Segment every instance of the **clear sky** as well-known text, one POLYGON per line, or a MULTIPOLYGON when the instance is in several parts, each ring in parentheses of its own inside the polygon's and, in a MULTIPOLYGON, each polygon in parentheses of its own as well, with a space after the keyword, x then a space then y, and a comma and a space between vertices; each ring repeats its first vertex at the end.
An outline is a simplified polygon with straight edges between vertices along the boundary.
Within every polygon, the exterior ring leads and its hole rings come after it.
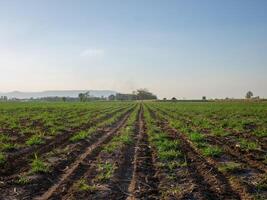
POLYGON ((223 97, 243 97, 248 90, 252 90, 255 94, 267 98, 267 0, 136 0, 126 1, 108 0, 104 1, 98 0, 0 0, 0 91, 4 92, 16 90, 25 91, 57 90, 66 89, 111 89, 123 92, 129 92, 138 88, 147 88, 161 97, 198 98, 205 94, 208 98, 223 97))

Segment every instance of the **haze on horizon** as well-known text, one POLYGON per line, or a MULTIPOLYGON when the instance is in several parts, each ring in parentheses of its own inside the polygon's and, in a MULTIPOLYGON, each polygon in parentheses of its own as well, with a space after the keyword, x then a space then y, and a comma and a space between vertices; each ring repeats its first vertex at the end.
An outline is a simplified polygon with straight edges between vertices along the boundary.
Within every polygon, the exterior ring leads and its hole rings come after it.
POLYGON ((267 11, 267 1, 263 0, 205 0, 201 1, 195 0, 145 0, 128 1, 80 0, 73 1, 45 0, 24 0, 1 0, 0 8, 0 92, 6 92, 16 90, 22 91, 108 89, 123 92, 130 92, 139 88, 146 88, 161 97, 198 98, 204 95, 210 98, 243 97, 248 90, 253 91, 254 95, 267 98, 267 11))

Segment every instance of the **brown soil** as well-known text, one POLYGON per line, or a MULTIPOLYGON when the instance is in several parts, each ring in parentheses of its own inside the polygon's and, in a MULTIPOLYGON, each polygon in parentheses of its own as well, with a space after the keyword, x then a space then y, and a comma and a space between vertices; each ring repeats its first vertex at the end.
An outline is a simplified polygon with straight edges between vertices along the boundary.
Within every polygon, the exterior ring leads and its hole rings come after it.
POLYGON ((143 106, 139 115, 139 121, 138 125, 139 133, 138 137, 137 146, 135 150, 134 165, 134 170, 132 179, 128 189, 130 196, 126 199, 130 200, 135 199, 159 199, 159 192, 157 186, 160 183, 156 176, 156 170, 153 162, 151 148, 148 143, 148 139, 147 135, 145 131, 145 125, 143 113, 143 106))

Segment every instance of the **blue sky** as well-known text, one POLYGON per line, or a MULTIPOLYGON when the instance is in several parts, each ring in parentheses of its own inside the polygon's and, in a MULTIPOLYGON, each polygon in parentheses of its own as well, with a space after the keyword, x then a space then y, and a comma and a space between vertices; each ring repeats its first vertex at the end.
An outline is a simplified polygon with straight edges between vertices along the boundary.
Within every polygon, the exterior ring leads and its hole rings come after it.
POLYGON ((147 88, 161 97, 198 98, 205 94, 208 98, 223 97, 243 97, 247 90, 252 90, 254 94, 267 98, 267 11, 267 1, 263 0, 166 0, 142 0, 122 1, 108 0, 104 1, 76 0, 24 0, 0 0, 0 91, 10 91, 14 90, 33 91, 60 89, 111 89, 123 92, 130 92, 138 88, 147 88))

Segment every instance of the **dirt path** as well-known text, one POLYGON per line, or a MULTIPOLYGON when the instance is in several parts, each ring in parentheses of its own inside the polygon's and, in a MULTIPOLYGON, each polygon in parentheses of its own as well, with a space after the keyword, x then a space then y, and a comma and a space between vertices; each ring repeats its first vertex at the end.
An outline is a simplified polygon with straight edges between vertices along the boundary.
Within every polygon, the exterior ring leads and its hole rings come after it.
POLYGON ((152 153, 148 143, 148 137, 145 131, 145 125, 143 113, 143 105, 139 114, 139 118, 138 129, 139 132, 137 144, 135 151, 134 162, 134 167, 133 176, 130 184, 128 189, 130 196, 126 199, 128 200, 143 199, 158 199, 159 193, 157 187, 157 186, 159 182, 155 176, 156 172, 154 165, 153 166, 152 153))
MULTIPOLYGON (((135 150, 137 141, 138 127, 138 121, 135 126, 135 130, 134 141, 132 144, 126 146, 126 150, 125 148, 122 158, 117 162, 119 162, 119 166, 116 172, 109 185, 111 189, 109 195, 108 193, 108 198, 113 199, 119 200, 120 199, 126 199, 130 194, 128 190, 131 180, 133 176, 134 166, 133 164, 134 160, 135 150)), ((141 110, 139 110, 140 114, 141 110)))

